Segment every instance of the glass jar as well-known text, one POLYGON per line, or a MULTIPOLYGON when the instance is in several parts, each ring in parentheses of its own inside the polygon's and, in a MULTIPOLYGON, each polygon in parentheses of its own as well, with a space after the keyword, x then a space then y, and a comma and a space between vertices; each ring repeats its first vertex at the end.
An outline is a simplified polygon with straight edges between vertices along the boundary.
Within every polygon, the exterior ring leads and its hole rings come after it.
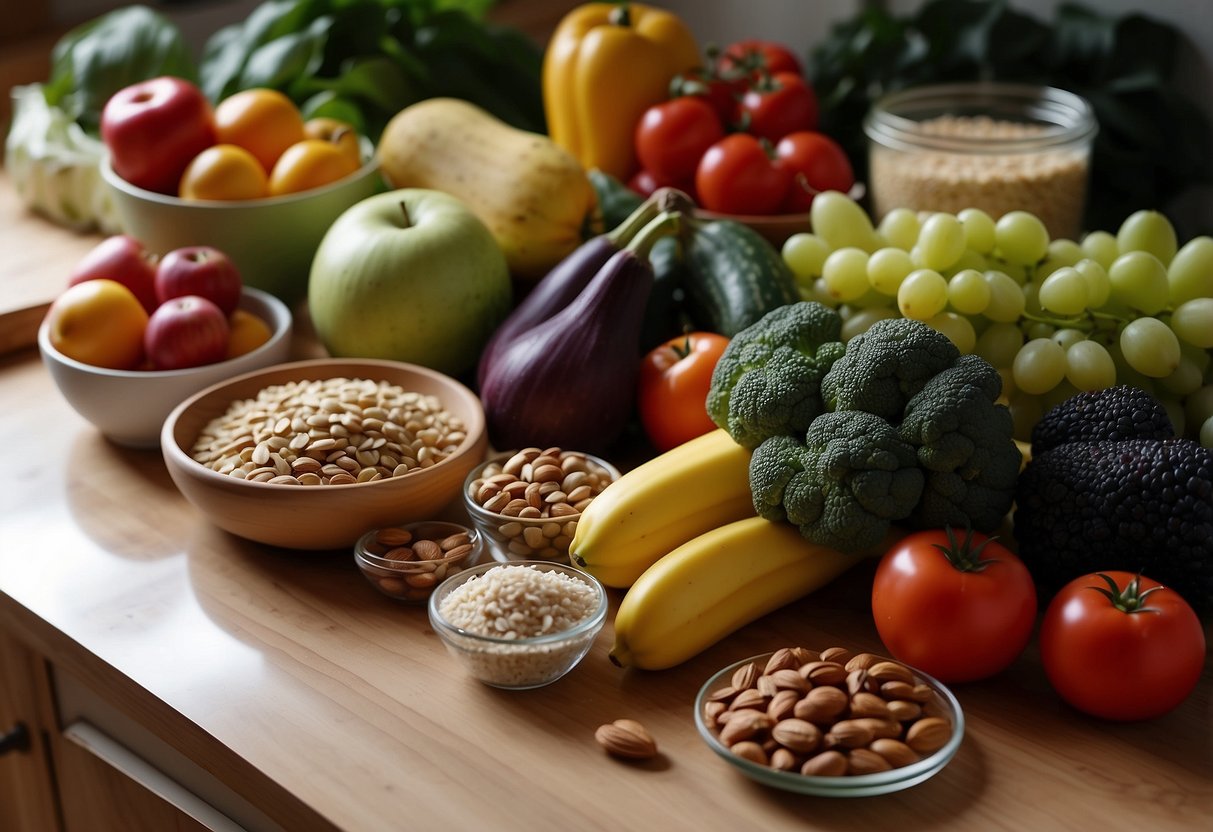
POLYGON ((981 208, 995 220, 1011 210, 1027 210, 1042 220, 1053 238, 1076 239, 1082 229, 1092 143, 1098 129, 1093 109, 1084 98, 1059 89, 1029 85, 980 82, 926 86, 894 93, 876 102, 864 123, 869 152, 869 182, 873 211, 877 221, 893 208, 957 213, 966 208, 981 208))

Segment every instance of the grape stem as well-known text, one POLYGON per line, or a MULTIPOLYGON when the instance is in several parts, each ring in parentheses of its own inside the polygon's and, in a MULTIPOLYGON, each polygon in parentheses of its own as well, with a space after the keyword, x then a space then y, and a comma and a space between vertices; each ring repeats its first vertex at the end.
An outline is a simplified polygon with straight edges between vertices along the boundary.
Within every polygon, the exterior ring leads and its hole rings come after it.
POLYGON ((1130 320, 1115 314, 1088 309, 1084 315, 1070 318, 1060 318, 1042 315, 1037 315, 1026 312, 1021 313, 1021 319, 1037 323, 1042 323, 1061 328, 1077 329, 1088 332, 1094 332, 1102 321, 1112 322, 1116 326, 1125 326, 1130 320))

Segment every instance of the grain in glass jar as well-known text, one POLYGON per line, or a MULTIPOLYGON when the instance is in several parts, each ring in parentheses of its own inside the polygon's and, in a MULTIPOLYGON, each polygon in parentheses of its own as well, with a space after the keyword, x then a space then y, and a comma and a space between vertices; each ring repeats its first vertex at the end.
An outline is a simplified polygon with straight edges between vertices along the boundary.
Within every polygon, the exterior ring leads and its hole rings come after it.
POLYGON ((1076 239, 1081 231, 1089 175, 1091 146, 1098 127, 1092 107, 1084 98, 1059 89, 1028 85, 993 83, 965 83, 918 87, 895 93, 878 101, 864 122, 869 152, 869 183, 873 212, 877 221, 894 208, 957 213, 966 208, 980 208, 996 220, 1008 211, 1025 210, 1041 218, 1053 238, 1076 239))

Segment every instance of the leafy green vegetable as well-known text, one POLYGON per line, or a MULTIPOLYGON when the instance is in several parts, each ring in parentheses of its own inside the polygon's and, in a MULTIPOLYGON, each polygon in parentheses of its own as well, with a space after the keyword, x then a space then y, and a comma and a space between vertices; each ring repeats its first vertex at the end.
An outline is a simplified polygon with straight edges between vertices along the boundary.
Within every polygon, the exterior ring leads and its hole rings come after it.
POLYGON ((1208 153, 1213 135, 1207 116, 1176 89, 1177 56, 1180 52, 1181 32, 1139 13, 1112 17, 1075 3, 1061 3, 1053 20, 1046 22, 1012 8, 1006 0, 930 0, 915 13, 899 18, 880 8, 868 8, 838 25, 811 53, 808 72, 822 101, 822 129, 841 142, 863 178, 866 174, 866 143, 861 123, 874 102, 890 92, 924 84, 979 80, 1048 84, 1083 96, 1093 105, 1100 128, 1094 143, 1090 189, 1085 224, 1088 228, 1116 228, 1131 211, 1146 207, 1161 208, 1191 185, 1213 183, 1213 160, 1208 153))
POLYGON ((517 31, 482 20, 493 0, 266 0, 245 21, 220 29, 206 42, 201 65, 202 88, 214 102, 247 87, 261 86, 279 89, 298 103, 306 116, 328 115, 349 120, 375 140, 389 119, 406 106, 428 97, 449 96, 468 100, 518 128, 540 132, 545 130, 540 83, 542 49, 517 31))
POLYGON ((76 27, 61 38, 52 50, 52 72, 43 90, 49 105, 63 109, 85 129, 95 135, 99 129, 101 109, 112 94, 133 83, 162 75, 173 75, 196 81, 197 73, 195 62, 176 25, 146 6, 135 5, 118 9, 76 27))
POLYGON ((48 104, 63 109, 92 135, 98 133, 102 106, 114 92, 130 84, 161 75, 173 75, 196 81, 214 103, 239 90, 255 87, 279 88, 300 106, 305 116, 327 115, 349 121, 375 141, 390 118, 413 102, 446 95, 471 101, 518 128, 545 132, 540 80, 543 49, 519 31, 487 22, 484 17, 496 0, 265 0, 240 22, 219 29, 206 42, 197 62, 174 23, 145 5, 128 6, 103 15, 69 32, 52 50, 52 76, 44 88, 48 104))

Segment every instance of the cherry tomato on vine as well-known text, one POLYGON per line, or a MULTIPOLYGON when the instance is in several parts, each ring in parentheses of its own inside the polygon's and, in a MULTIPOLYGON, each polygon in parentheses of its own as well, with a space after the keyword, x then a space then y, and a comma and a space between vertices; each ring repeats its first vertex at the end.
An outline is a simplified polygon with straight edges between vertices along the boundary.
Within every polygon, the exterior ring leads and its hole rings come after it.
POLYGON ((1053 688, 1068 704, 1090 715, 1114 721, 1134 721, 1158 717, 1174 709, 1192 692, 1200 677, 1207 652, 1202 624, 1190 606, 1175 592, 1148 578, 1124 572, 1093 573, 1073 580, 1056 595, 1045 612, 1039 637, 1042 663, 1053 688))
POLYGON ((876 570, 872 593, 873 616, 882 642, 895 658, 918 668, 944 682, 974 681, 992 676, 1009 666, 1024 649, 1031 635, 1037 608, 1035 588, 1027 568, 1016 555, 992 538, 978 532, 967 533, 962 541, 951 529, 916 532, 904 538, 883 556, 876 570))
POLYGON ((814 90, 801 76, 790 72, 778 72, 753 83, 742 97, 739 110, 739 126, 747 132, 775 143, 792 132, 817 129, 819 115, 818 104, 814 90))
POLYGON ((747 133, 735 133, 727 136, 709 148, 699 163, 695 178, 695 189, 701 206, 715 212, 743 215, 776 214, 792 183, 790 170, 776 164, 758 138, 747 133))
POLYGON ((706 400, 713 370, 730 339, 722 335, 708 332, 692 332, 670 340, 653 349, 642 359, 638 391, 638 402, 642 425, 653 446, 659 451, 664 451, 717 428, 706 413, 706 400))
POLYGON ((836 142, 824 134, 813 131, 796 131, 785 136, 776 144, 775 153, 778 161, 792 171, 793 183, 782 207, 785 213, 800 213, 809 211, 814 196, 818 193, 831 190, 846 193, 854 186, 854 176, 851 164, 845 152, 836 142))
POLYGON ((697 97, 712 106, 722 124, 731 124, 736 120, 738 104, 748 84, 748 80, 744 77, 740 78, 725 79, 712 69, 698 68, 676 76, 671 83, 670 98, 682 96, 697 97))
POLYGON ((727 77, 731 74, 742 73, 753 76, 763 73, 790 72, 803 76, 803 68, 798 58, 787 46, 773 41, 754 39, 746 39, 731 44, 722 52, 717 60, 718 71, 727 77))
POLYGON ((701 158, 708 148, 724 136, 724 127, 711 104, 699 97, 684 96, 656 104, 645 111, 635 130, 635 149, 642 167, 652 173, 658 181, 679 182, 692 176, 701 158))

